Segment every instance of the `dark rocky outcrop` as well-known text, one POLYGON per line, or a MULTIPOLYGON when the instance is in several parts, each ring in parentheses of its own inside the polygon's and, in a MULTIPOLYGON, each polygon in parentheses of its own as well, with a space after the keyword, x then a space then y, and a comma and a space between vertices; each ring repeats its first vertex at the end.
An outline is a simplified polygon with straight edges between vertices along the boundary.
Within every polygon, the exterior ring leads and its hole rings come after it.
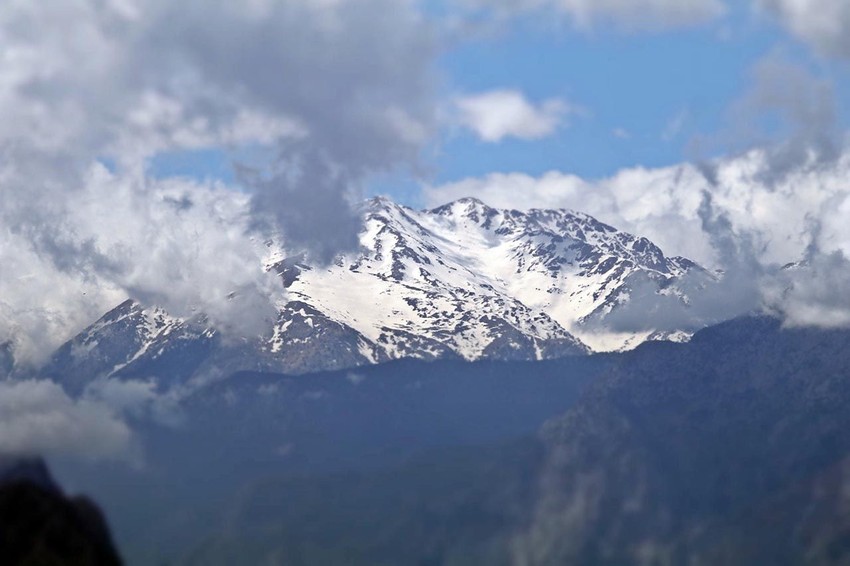
POLYGON ((97 505, 85 497, 66 497, 54 482, 45 464, 39 459, 0 458, 0 562, 5 566, 105 566, 121 565, 121 560, 113 544, 107 524, 97 505))

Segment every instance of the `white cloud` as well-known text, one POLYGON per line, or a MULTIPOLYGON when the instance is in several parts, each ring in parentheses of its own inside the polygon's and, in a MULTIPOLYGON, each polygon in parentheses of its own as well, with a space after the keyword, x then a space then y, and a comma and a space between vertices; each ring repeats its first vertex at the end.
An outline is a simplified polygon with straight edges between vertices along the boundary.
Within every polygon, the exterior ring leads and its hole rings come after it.
POLYGON ((282 294, 277 278, 262 269, 264 249, 260 238, 250 239, 249 197, 221 186, 197 184, 182 178, 155 182, 132 175, 121 176, 110 173, 104 167, 94 166, 86 178, 85 199, 70 210, 65 219, 73 245, 86 245, 109 264, 101 270, 108 274, 107 281, 146 303, 160 305, 174 315, 188 317, 199 311, 209 315, 213 322, 224 329, 230 328, 247 335, 258 334, 272 315, 271 306, 282 294), (89 223, 90 218, 101 218, 97 225, 89 223))
POLYGON ((775 17, 796 37, 810 44, 824 54, 844 58, 850 58, 850 4, 844 0, 756 0, 757 6, 775 17))
POLYGON ((67 396, 60 386, 50 381, 27 380, 16 382, 0 382, 0 454, 22 455, 59 456, 88 460, 122 460, 135 457, 135 448, 131 430, 108 406, 88 400, 74 400, 67 396))
POLYGON ((623 31, 659 31, 669 29, 682 28, 705 24, 723 16, 727 10, 726 3, 720 0, 525 0, 458 0, 461 5, 488 12, 500 19, 527 12, 539 11, 568 17, 576 27, 587 30, 611 24, 623 31))
POLYGON ((263 332, 273 314, 273 305, 283 294, 277 278, 263 270, 264 249, 261 236, 250 237, 249 196, 214 184, 197 183, 184 179, 152 180, 139 173, 116 174, 95 163, 81 180, 82 186, 74 191, 74 201, 66 206, 60 222, 49 233, 44 226, 22 226, 16 231, 0 231, 0 261, 4 267, 0 277, 0 343, 12 339, 18 361, 38 363, 62 342, 130 295, 147 303, 162 305, 176 316, 189 316, 203 311, 222 329, 249 335, 263 332))
POLYGON ((477 94, 459 97, 455 101, 456 119, 458 124, 472 131, 482 140, 488 142, 499 142, 508 137, 513 137, 525 140, 532 140, 544 138, 553 134, 562 126, 569 113, 574 111, 568 103, 563 100, 555 98, 546 100, 537 105, 533 104, 520 92, 513 90, 496 90, 477 94))
POLYGON ((348 201, 369 174, 416 164, 420 149, 434 131, 433 80, 434 38, 413 0, 257 0, 236 4, 222 0, 95 0, 30 2, 13 0, 0 5, 0 218, 0 343, 14 337, 18 358, 36 359, 126 295, 162 303, 179 313, 198 309, 238 327, 252 327, 280 291, 260 268, 259 229, 282 230, 293 247, 307 248, 324 257, 355 243, 358 223, 348 201), (150 178, 145 171, 150 158, 166 151, 278 143, 272 154, 282 157, 254 176, 244 175, 240 188, 150 178), (117 165, 112 172, 97 164, 99 160, 117 165))

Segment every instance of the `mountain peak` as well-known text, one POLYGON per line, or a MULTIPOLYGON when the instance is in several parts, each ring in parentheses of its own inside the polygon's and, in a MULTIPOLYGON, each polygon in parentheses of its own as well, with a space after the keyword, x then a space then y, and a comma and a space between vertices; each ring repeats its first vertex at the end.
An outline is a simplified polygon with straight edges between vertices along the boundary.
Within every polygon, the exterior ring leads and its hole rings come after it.
POLYGON ((384 208, 398 205, 391 199, 383 195, 375 195, 367 200, 366 203, 367 208, 384 208))
MULTIPOLYGON (((713 281, 712 276, 685 258, 669 258, 649 239, 622 232, 583 213, 561 210, 505 210, 493 208, 475 198, 464 198, 430 210, 415 210, 378 196, 361 206, 364 222, 359 251, 341 255, 330 265, 311 265, 308 259, 274 263, 288 290, 272 335, 244 342, 237 353, 211 329, 167 317, 161 310, 122 305, 67 344, 54 357, 55 374, 74 389, 95 377, 150 376, 168 360, 180 359, 180 381, 225 362, 233 370, 250 368, 295 373, 349 367, 405 357, 532 360, 632 348, 649 339, 686 338, 704 324, 698 319, 674 329, 652 324, 658 313, 680 308, 675 319, 686 321, 692 293, 700 292, 713 281), (622 320, 638 321, 622 330, 622 320)), ((280 249, 280 258, 296 258, 292 250, 280 249)))
POLYGON ((465 197, 425 212, 428 213, 446 217, 453 217, 457 219, 463 218, 471 220, 476 223, 480 223, 492 217, 500 211, 489 206, 480 199, 473 197, 465 197))

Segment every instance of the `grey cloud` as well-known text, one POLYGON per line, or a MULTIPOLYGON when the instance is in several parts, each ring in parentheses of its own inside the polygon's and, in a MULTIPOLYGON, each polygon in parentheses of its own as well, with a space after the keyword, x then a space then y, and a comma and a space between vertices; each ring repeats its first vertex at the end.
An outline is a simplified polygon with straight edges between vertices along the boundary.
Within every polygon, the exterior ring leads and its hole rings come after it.
POLYGON ((782 318, 787 326, 815 326, 825 328, 847 328, 850 324, 850 303, 847 299, 850 294, 850 261, 842 250, 837 250, 829 253, 818 254, 806 261, 790 265, 781 270, 765 287, 765 299, 767 307, 782 318))
POLYGON ((0 455, 55 457, 89 461, 118 461, 135 466, 144 463, 143 446, 129 423, 143 421, 154 422, 166 426, 180 426, 184 420, 179 405, 179 392, 163 394, 157 391, 153 383, 144 381, 94 380, 79 397, 70 397, 57 382, 40 379, 27 379, 15 381, 0 381, 0 455))
POLYGON ((769 187, 775 186, 794 174, 830 166, 840 159, 844 150, 843 135, 838 126, 838 109, 832 81, 817 76, 801 65, 785 59, 778 53, 773 53, 756 63, 750 73, 750 83, 743 95, 729 107, 727 126, 716 135, 695 137, 691 144, 691 153, 695 154, 695 165, 711 185, 717 186, 717 161, 701 159, 700 153, 745 154, 756 150, 763 155, 758 181, 769 187))
MULTIPOLYGON (((844 249, 835 249, 826 242, 825 227, 822 218, 810 215, 806 233, 810 242, 801 261, 790 263, 779 270, 765 283, 763 293, 766 307, 781 317, 787 326, 814 326, 826 328, 850 327, 850 303, 847 299, 850 294, 850 262, 844 249)), ((830 199, 823 208, 841 206, 840 199, 830 199)))
POLYGON ((694 0, 686 2, 679 0, 455 0, 454 4, 477 11, 477 18, 488 17, 503 20, 525 14, 540 12, 550 15, 566 17, 573 25, 583 30, 612 25, 621 31, 634 32, 653 32, 702 25, 722 17, 727 11, 727 5, 721 0, 694 0))
POLYGON ((733 111, 737 123, 749 125, 755 136, 769 138, 771 134, 758 131, 759 125, 752 120, 776 118, 783 124, 785 130, 774 134, 774 141, 767 147, 768 166, 764 174, 767 182, 772 183, 804 167, 816 168, 833 162, 840 157, 842 149, 841 133, 838 129, 837 110, 833 85, 830 81, 817 78, 804 68, 773 56, 763 60, 755 67, 753 86, 733 111))
POLYGON ((262 2, 261 17, 247 16, 227 2, 215 2, 212 9, 225 15, 209 21, 210 2, 181 3, 175 14, 167 9, 154 29, 151 45, 163 45, 161 54, 185 53, 214 85, 236 85, 246 94, 247 103, 277 114, 292 116, 305 127, 306 135, 296 140, 285 140, 280 147, 280 160, 254 182, 246 183, 256 191, 253 209, 265 219, 272 216, 293 246, 305 247, 325 261, 336 252, 356 248, 360 226, 348 203, 368 175, 404 166, 415 167, 420 149, 433 128, 432 69, 435 47, 428 26, 406 0, 367 0, 332 3, 262 2))
POLYGON ((145 303, 161 305, 176 316, 188 317, 203 311, 221 330, 247 336, 264 332, 274 315, 274 304, 283 294, 276 276, 264 271, 262 238, 249 238, 246 233, 250 225, 249 200, 245 194, 183 180, 149 181, 140 178, 113 174, 100 167, 85 178, 85 188, 74 192, 73 204, 62 217, 58 228, 29 227, 0 233, 0 260, 5 265, 0 277, 0 341, 12 340, 17 361, 37 364, 59 344, 130 295, 145 303), (192 207, 174 207, 173 201, 190 200, 192 207))
POLYGON ((131 430, 108 406, 87 400, 74 400, 67 396, 60 386, 50 381, 27 380, 15 382, 0 382, 0 453, 8 455, 67 456, 89 460, 132 460, 138 455, 131 430))
POLYGON ((242 176, 253 188, 252 210, 259 226, 279 226, 288 245, 309 250, 313 258, 328 264, 339 252, 357 249, 359 242, 358 236, 361 228, 361 219, 348 201, 350 181, 345 173, 315 149, 305 149, 286 159, 277 171, 267 175, 255 174, 242 176))
POLYGON ((717 284, 707 286, 703 293, 696 294, 693 307, 704 320, 716 322, 751 312, 761 308, 761 293, 760 288, 765 269, 760 259, 764 254, 764 250, 759 247, 757 236, 753 235, 748 228, 735 228, 727 212, 717 209, 711 192, 704 190, 698 214, 703 232, 707 235, 723 269, 717 284))
POLYGON ((801 40, 808 43, 824 55, 850 59, 850 4, 842 0, 756 0, 756 5, 762 10, 775 18, 795 36, 801 40))
POLYGON ((88 180, 92 209, 80 208, 67 220, 75 222, 74 233, 95 240, 99 252, 118 263, 109 280, 133 297, 147 304, 161 306, 175 316, 190 317, 202 311, 221 330, 242 335, 256 335, 269 328, 275 315, 274 303, 282 298, 282 290, 276 276, 263 271, 264 250, 260 238, 250 239, 246 234, 251 223, 249 198, 224 188, 214 189, 187 181, 174 180, 161 184, 147 184, 143 192, 134 186, 141 180, 125 179, 102 171, 88 180), (93 227, 86 226, 86 220, 105 207, 110 208, 110 218, 93 227), (190 207, 173 207, 173 199, 186 199, 194 204, 190 207))
POLYGON ((722 270, 712 274, 696 271, 688 272, 676 285, 686 296, 686 301, 676 293, 659 292, 657 284, 647 278, 631 283, 629 302, 610 315, 606 321, 614 330, 630 332, 649 330, 667 332, 679 330, 695 331, 702 327, 762 309, 762 286, 766 271, 759 260, 759 252, 751 234, 736 230, 727 214, 715 206, 711 192, 704 190, 697 214, 701 227, 717 254, 722 270))
POLYGON ((720 265, 726 268, 758 272, 759 268, 758 253, 750 235, 746 233, 736 232, 728 214, 722 210, 718 211, 712 193, 708 190, 703 190, 701 202, 697 212, 703 232, 709 237, 713 248, 718 254, 720 265))

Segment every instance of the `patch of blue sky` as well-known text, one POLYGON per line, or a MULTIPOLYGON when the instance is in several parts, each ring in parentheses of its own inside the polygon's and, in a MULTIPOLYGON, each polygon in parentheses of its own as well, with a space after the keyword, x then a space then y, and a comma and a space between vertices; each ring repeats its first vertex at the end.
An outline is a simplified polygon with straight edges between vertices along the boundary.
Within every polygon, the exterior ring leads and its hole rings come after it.
POLYGON ((273 146, 250 145, 242 147, 210 147, 159 153, 150 159, 147 166, 149 174, 157 178, 176 177, 185 177, 201 181, 219 181, 232 185, 239 185, 238 167, 254 168, 261 170, 274 156, 277 150, 273 146))
POLYGON ((554 168, 587 177, 607 176, 624 167, 639 165, 654 167, 676 163, 687 157, 694 136, 711 134, 725 121, 728 107, 746 89, 752 64, 771 50, 778 39, 770 29, 737 29, 750 26, 727 22, 716 26, 658 34, 581 33, 568 30, 531 35, 524 31, 496 39, 487 39, 465 44, 444 55, 442 63, 457 89, 470 93, 500 88, 513 88, 525 92, 532 101, 560 96, 585 111, 569 118, 567 125, 550 138, 531 142, 515 141, 484 145, 465 133, 447 139, 440 156, 439 180, 448 180, 497 170, 523 171, 534 175, 554 168))

